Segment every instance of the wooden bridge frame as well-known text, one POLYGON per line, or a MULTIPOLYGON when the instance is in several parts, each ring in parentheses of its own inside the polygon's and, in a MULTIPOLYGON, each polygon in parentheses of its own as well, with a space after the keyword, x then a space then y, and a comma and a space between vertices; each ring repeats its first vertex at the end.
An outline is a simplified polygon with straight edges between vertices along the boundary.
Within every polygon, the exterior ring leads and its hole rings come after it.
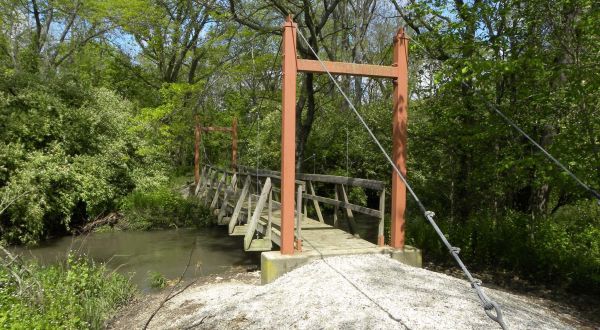
MULTIPOLYGON (((297 32, 297 25, 289 15, 283 25, 282 95, 281 198, 281 254, 294 254, 294 199, 296 175, 295 171, 296 99, 296 80, 298 72, 317 73, 324 73, 328 71, 332 74, 387 78, 393 79, 394 88, 393 95, 393 114, 392 119, 393 131, 393 161, 406 177, 408 102, 408 39, 401 27, 394 38, 393 57, 393 65, 384 66, 324 61, 323 64, 315 60, 299 59, 296 52, 297 32)), ((391 209, 391 247, 400 249, 404 249, 404 214, 406 206, 406 187, 400 178, 392 170, 391 209)), ((381 232, 378 241, 379 245, 384 245, 384 237, 381 232)))
POLYGON ((194 160, 194 173, 195 185, 198 185, 200 178, 200 154, 199 149, 201 142, 201 132, 230 132, 232 141, 232 148, 231 169, 235 171, 237 167, 238 136, 238 125, 237 118, 233 118, 233 122, 231 127, 202 127, 199 120, 199 118, 196 114, 195 119, 195 129, 194 160))
MULTIPOLYGON (((321 253, 332 253, 364 252, 381 253, 384 244, 375 245, 357 237, 357 227, 353 212, 367 215, 378 220, 378 236, 382 236, 384 232, 385 202, 386 191, 384 182, 374 180, 328 175, 296 173, 296 208, 294 216, 295 224, 296 249, 302 252, 302 241, 306 238, 310 250, 322 249, 321 253), (349 201, 348 192, 354 188, 373 191, 379 196, 379 207, 375 209, 349 201), (332 225, 326 224, 324 219, 325 211, 320 208, 326 206, 333 209, 332 218, 332 225), (339 229, 342 219, 338 216, 340 211, 351 233, 339 229), (310 205, 317 219, 311 219, 307 214, 310 205), (330 193, 323 196, 317 195, 317 190, 330 193), (333 187, 333 196, 330 195, 333 187), (306 233, 301 232, 306 228, 306 233)), ((201 181, 194 188, 191 194, 199 199, 217 215, 217 224, 228 226, 229 236, 244 236, 244 251, 270 251, 273 243, 281 246, 282 241, 281 228, 281 172, 251 168, 239 165, 237 171, 205 165, 202 170, 201 181)))

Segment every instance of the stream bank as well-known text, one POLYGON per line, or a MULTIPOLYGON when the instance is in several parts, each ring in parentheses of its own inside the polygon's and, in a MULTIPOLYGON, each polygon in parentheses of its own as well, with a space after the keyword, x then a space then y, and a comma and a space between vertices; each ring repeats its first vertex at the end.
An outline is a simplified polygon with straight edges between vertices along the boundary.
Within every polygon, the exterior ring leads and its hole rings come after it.
POLYGON ((153 292, 151 280, 152 274, 160 274, 168 283, 178 279, 189 261, 190 265, 183 279, 185 281, 208 275, 227 273, 230 269, 255 270, 260 266, 260 255, 244 252, 237 237, 228 236, 224 227, 206 227, 201 229, 177 229, 142 231, 121 231, 97 232, 75 237, 64 237, 47 241, 38 247, 12 247, 12 251, 26 258, 35 258, 41 265, 50 265, 64 261, 70 251, 77 255, 84 255, 94 262, 106 264, 107 269, 116 271, 126 276, 143 292, 153 292))

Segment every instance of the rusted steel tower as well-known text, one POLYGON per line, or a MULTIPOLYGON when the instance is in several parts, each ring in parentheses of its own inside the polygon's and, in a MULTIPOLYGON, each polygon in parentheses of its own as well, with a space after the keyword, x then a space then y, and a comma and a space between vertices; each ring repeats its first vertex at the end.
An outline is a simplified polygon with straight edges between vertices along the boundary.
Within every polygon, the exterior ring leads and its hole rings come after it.
POLYGON ((231 135, 232 155, 231 156, 231 168, 234 172, 237 168, 237 162, 238 140, 238 125, 237 118, 234 118, 231 127, 202 127, 199 120, 199 118, 196 114, 195 119, 195 133, 194 156, 194 172, 195 184, 197 185, 200 179, 200 154, 199 149, 201 142, 202 135, 201 132, 229 132, 231 135))

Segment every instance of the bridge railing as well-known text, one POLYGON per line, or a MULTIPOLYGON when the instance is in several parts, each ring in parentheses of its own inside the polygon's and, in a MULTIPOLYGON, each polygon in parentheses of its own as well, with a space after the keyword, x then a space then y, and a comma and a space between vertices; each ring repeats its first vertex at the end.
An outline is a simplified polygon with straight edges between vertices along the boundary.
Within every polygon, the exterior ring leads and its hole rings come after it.
MULTIPOLYGON (((357 235, 357 226, 353 212, 364 214, 379 219, 378 234, 378 244, 384 246, 385 185, 382 181, 330 175, 296 173, 296 182, 298 190, 297 194, 296 225, 296 237, 301 238, 301 219, 308 217, 309 204, 312 204, 312 209, 318 221, 325 223, 324 213, 320 205, 327 205, 333 208, 333 224, 336 228, 341 224, 339 216, 340 210, 347 223, 349 231, 353 234, 357 235), (379 208, 376 209, 350 202, 348 194, 353 187, 375 190, 379 197, 379 208), (330 191, 330 196, 318 196, 316 186, 321 185, 319 191, 330 191), (331 190, 326 188, 333 186, 333 198, 331 198, 331 190)), ((280 208, 280 172, 276 171, 239 166, 237 172, 208 165, 203 168, 200 180, 194 190, 196 195, 214 210, 218 216, 217 221, 224 224, 223 220, 229 211, 231 215, 226 221, 229 225, 229 233, 233 233, 234 227, 241 224, 245 220, 248 224, 252 219, 252 210, 257 211, 260 195, 268 195, 268 201, 269 213, 280 208), (263 188, 268 179, 269 191, 265 192, 263 188), (234 208, 230 205, 230 199, 235 204, 234 208)), ((298 238, 297 242, 298 248, 301 243, 298 238)))
MULTIPOLYGON (((381 181, 375 180, 340 176, 316 174, 297 173, 296 176, 297 183, 303 183, 304 187, 301 197, 302 213, 306 218, 308 211, 308 202, 311 201, 313 205, 313 209, 319 221, 325 223, 320 204, 328 205, 334 207, 333 216, 333 226, 340 226, 339 211, 341 210, 348 224, 349 229, 352 234, 357 234, 357 227, 353 212, 364 214, 379 219, 378 234, 378 245, 384 245, 385 189, 385 183, 381 181), (369 208, 368 206, 360 205, 350 202, 348 196, 349 189, 353 187, 358 187, 373 190, 378 194, 379 200, 379 205, 378 209, 369 208), (334 198, 317 195, 315 184, 328 185, 333 185, 333 192, 334 198)), ((244 166, 238 166, 238 173, 249 175, 256 179, 264 178, 268 177, 278 181, 280 180, 280 172, 276 171, 252 168, 244 166)), ((274 191, 279 192, 278 188, 274 188, 274 191)))

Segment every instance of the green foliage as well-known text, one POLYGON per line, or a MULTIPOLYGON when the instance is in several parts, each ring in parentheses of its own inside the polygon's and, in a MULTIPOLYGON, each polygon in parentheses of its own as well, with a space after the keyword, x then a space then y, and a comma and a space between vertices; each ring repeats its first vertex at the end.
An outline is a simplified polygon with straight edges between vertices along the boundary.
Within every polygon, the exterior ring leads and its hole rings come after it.
MULTIPOLYGON (((5 165, 0 167, 0 195, 21 195, 0 217, 2 239, 13 243, 17 242, 32 243, 49 234, 69 231, 73 225, 78 226, 85 224, 88 218, 114 208, 119 197, 125 195, 135 184, 131 171, 136 162, 134 151, 135 136, 128 131, 131 115, 131 104, 108 89, 82 87, 83 91, 75 91, 75 86, 44 86, 31 81, 29 85, 18 89, 15 96, 5 97, 1 103, 0 112, 4 128, 0 136, 0 158, 5 165)), ((19 80, 21 76, 12 76, 9 78, 19 80)))
POLYGON ((125 217, 124 221, 129 228, 146 230, 151 229, 190 226, 202 227, 208 225, 212 219, 209 209, 202 204, 197 198, 183 198, 180 193, 167 186, 160 186, 149 190, 136 190, 124 198, 122 207, 125 217))
POLYGON ((148 280, 150 284, 150 287, 156 289, 161 289, 165 288, 168 284, 166 277, 162 274, 158 272, 154 271, 149 271, 148 274, 148 280))
MULTIPOLYGON (((532 281, 555 285, 568 289, 582 291, 592 294, 599 294, 600 280, 600 208, 595 201, 583 201, 576 204, 562 207, 551 216, 539 220, 533 225, 530 216, 516 212, 511 212, 497 219, 490 215, 471 218, 466 223, 452 224, 444 219, 438 219, 441 229, 448 234, 450 242, 461 248, 461 255, 470 266, 478 268, 485 268, 492 264, 494 268, 509 269, 532 281)), ((408 222, 407 233, 411 244, 421 247, 428 259, 452 263, 446 248, 440 242, 430 225, 419 218, 408 222)))
POLYGON ((117 308, 128 302, 134 293, 134 288, 127 278, 113 272, 108 273, 104 266, 73 257, 69 257, 65 264, 52 266, 40 266, 36 264, 24 265, 14 262, 7 266, 0 266, 0 327, 7 329, 48 329, 52 328, 71 329, 99 329, 103 327, 103 323, 117 308))
POLYGON ((600 206, 595 202, 580 202, 574 205, 564 206, 545 222, 538 224, 536 239, 537 252, 540 262, 540 275, 545 274, 549 279, 567 286, 592 293, 600 294, 600 206))

